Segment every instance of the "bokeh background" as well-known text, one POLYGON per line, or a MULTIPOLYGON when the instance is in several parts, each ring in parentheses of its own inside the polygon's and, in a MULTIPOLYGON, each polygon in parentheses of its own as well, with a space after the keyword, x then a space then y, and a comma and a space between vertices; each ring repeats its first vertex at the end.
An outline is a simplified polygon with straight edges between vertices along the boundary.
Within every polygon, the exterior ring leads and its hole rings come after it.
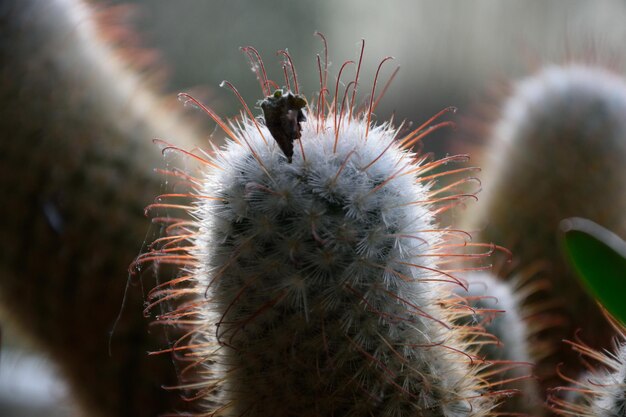
MULTIPOLYGON (((131 4, 134 8, 132 24, 145 46, 159 51, 161 70, 165 70, 164 91, 173 94, 180 91, 191 91, 225 116, 235 115, 240 107, 233 93, 218 86, 223 79, 234 82, 251 107, 261 98, 258 84, 239 46, 254 45, 263 56, 271 79, 282 80, 281 57, 275 55, 275 50, 287 48, 294 59, 303 93, 309 97, 318 87, 316 54, 323 54, 322 43, 313 33, 320 30, 329 41, 330 79, 333 86, 337 70, 346 59, 358 59, 361 38, 366 40, 361 79, 362 99, 368 94, 377 65, 385 56, 392 55, 396 60, 383 68, 383 83, 398 64, 401 70, 377 111, 377 117, 382 120, 394 114, 396 119, 420 123, 443 108, 453 105, 460 109, 454 120, 461 122, 459 129, 437 132, 424 145, 438 156, 470 148, 480 157, 481 134, 474 128, 497 116, 497 106, 509 83, 531 73, 539 66, 574 59, 596 60, 619 69, 626 68, 626 2, 621 0, 543 0, 489 1, 392 0, 384 2, 369 0, 269 0, 265 1, 209 0, 124 0, 111 2, 92 2, 100 7, 116 4, 131 4)), ((0 415, 10 417, 74 415, 72 407, 66 403, 63 382, 56 377, 54 366, 38 353, 22 345, 16 336, 4 332, 0 359, 0 415)), ((206 119, 207 141, 214 130, 213 124, 206 119)), ((353 73, 351 67, 346 74, 346 80, 353 73)), ((164 138, 175 144, 177 138, 164 138)))
MULTIPOLYGON (((394 113, 397 120, 423 121, 443 108, 452 105, 458 107, 460 116, 468 115, 478 107, 493 103, 508 82, 529 74, 538 66, 573 58, 592 59, 622 66, 626 57, 622 51, 626 35, 626 3, 618 0, 586 1, 582 0, 474 1, 395 0, 383 3, 371 0, 321 1, 241 1, 187 0, 174 2, 166 0, 138 0, 136 25, 147 44, 160 50, 169 70, 168 90, 172 91, 203 90, 212 105, 228 115, 238 111, 240 105, 229 91, 218 91, 220 81, 227 79, 236 85, 250 104, 261 98, 258 85, 239 47, 249 45, 255 46, 262 54, 271 77, 282 81, 281 58, 274 54, 279 49, 287 48, 294 59, 304 92, 309 95, 318 88, 316 54, 322 54, 322 43, 312 34, 318 30, 326 35, 329 45, 331 81, 344 61, 358 59, 360 40, 365 38, 366 46, 362 69, 362 92, 367 95, 378 63, 384 56, 393 56, 396 60, 387 64, 381 76, 383 82, 397 65, 402 66, 386 98, 382 101, 377 113, 382 120, 394 113)), ((434 149, 444 152, 450 145, 450 135, 443 131, 446 141, 431 140, 434 149)), ((354 70, 348 67, 346 78, 354 70)), ((455 133, 455 141, 464 139, 455 133)))

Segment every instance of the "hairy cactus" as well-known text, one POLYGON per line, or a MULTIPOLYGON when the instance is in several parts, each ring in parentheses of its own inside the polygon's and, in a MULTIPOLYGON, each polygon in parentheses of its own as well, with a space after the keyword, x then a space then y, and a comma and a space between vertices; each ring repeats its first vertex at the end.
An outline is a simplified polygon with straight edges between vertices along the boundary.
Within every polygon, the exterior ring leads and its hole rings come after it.
MULTIPOLYGON (((562 260, 557 240, 558 223, 564 218, 572 216, 586 217, 619 232, 625 232, 626 200, 624 196, 626 173, 623 162, 626 157, 626 82, 618 76, 598 67, 572 64, 545 68, 535 75, 516 84, 510 98, 504 103, 501 119, 495 124, 487 150, 491 159, 484 172, 484 195, 464 225, 466 229, 480 230, 479 238, 504 245, 515 254, 514 266, 528 267, 542 263, 546 265, 540 276, 550 281, 552 289, 542 294, 544 306, 556 307, 565 324, 545 330, 538 340, 556 347, 557 353, 539 358, 538 373, 547 388, 558 381, 554 371, 558 363, 565 362, 564 370, 576 374, 581 367, 574 353, 560 342, 565 338, 572 338, 575 329, 581 328, 586 339, 593 341, 593 347, 608 348, 613 332, 594 302, 587 294, 562 260)), ((536 296, 530 301, 540 301, 536 296)))
POLYGON ((552 408, 557 414, 565 416, 590 417, 621 417, 626 416, 626 344, 624 344, 624 328, 619 329, 621 341, 615 349, 613 353, 597 351, 579 340, 575 343, 570 343, 572 350, 584 358, 587 369, 577 381, 564 376, 571 385, 554 389, 550 396, 549 401, 552 408), (565 397, 560 394, 566 392, 565 397), (593 367, 590 362, 594 363, 593 367))
MULTIPOLYGON (((502 384, 509 388, 518 390, 520 394, 504 401, 497 411, 508 413, 523 413, 527 415, 537 416, 542 414, 544 408, 537 381, 529 377, 530 373, 532 351, 529 340, 533 337, 533 331, 526 316, 531 313, 525 310, 518 299, 521 295, 530 290, 534 282, 520 278, 505 283, 492 273, 480 272, 466 275, 469 290, 458 289, 457 293, 466 299, 469 306, 476 311, 471 317, 474 325, 482 326, 495 340, 486 339, 477 353, 493 364, 504 364, 505 370, 492 376, 493 382, 502 384)), ((470 316, 461 318, 466 322, 470 316)))
POLYGON ((147 358, 146 351, 162 346, 162 331, 148 328, 149 323, 140 312, 144 296, 137 286, 128 289, 125 310, 110 340, 108 336, 122 306, 128 275, 127 266, 138 253, 145 238, 145 220, 140 211, 159 192, 161 179, 151 171, 162 164, 162 156, 150 141, 158 135, 175 136, 191 146, 196 136, 192 129, 185 127, 179 113, 158 96, 135 66, 148 55, 133 49, 128 31, 121 20, 126 14, 124 9, 96 7, 80 0, 8 0, 0 3, 0 184, 8 195, 0 205, 0 238, 5 244, 0 254, 0 315, 2 326, 12 326, 52 360, 69 383, 74 400, 81 405, 83 414, 91 416, 155 416, 173 407, 178 398, 163 392, 160 385, 177 381, 168 358, 147 358), (115 46, 124 41, 122 49, 115 46))
MULTIPOLYGON (((186 94, 181 97, 206 111, 229 136, 225 147, 191 157, 200 163, 199 172, 184 175, 192 185, 191 193, 169 193, 164 200, 191 196, 189 205, 166 202, 150 205, 149 210, 180 209, 192 216, 169 219, 166 235, 135 263, 179 264, 181 275, 161 285, 150 294, 152 303, 181 299, 157 318, 189 327, 189 334, 171 348, 193 363, 182 374, 181 388, 195 388, 205 414, 224 416, 476 416, 490 416, 498 392, 489 392, 488 383, 477 375, 486 365, 474 356, 472 329, 453 323, 462 312, 450 302, 451 286, 462 284, 454 275, 459 248, 470 247, 461 231, 437 228, 436 216, 463 197, 453 192, 467 178, 435 191, 431 188, 435 179, 458 171, 433 173, 434 169, 461 157, 451 157, 435 162, 407 150, 433 127, 421 126, 398 141, 399 130, 387 122, 375 126, 370 120, 377 101, 374 87, 367 107, 355 109, 349 91, 358 78, 348 84, 346 94, 326 102, 326 74, 320 68, 321 90, 317 105, 304 108, 294 69, 288 58, 287 66, 292 72, 294 95, 277 92, 272 96, 262 65, 255 65, 265 96, 265 120, 256 120, 247 107, 240 120, 226 124, 210 110, 186 94), (195 379, 186 378, 186 371, 196 366, 195 379)), ((254 58, 256 51, 245 48, 254 58)))

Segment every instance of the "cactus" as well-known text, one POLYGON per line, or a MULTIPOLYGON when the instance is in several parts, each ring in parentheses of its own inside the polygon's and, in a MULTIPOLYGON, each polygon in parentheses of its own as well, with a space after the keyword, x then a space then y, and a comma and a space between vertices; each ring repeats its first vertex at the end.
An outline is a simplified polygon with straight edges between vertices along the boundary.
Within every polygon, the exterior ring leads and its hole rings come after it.
MULTIPOLYGON (((357 84, 359 70, 343 95, 326 102, 326 75, 320 67, 321 92, 317 105, 305 106, 289 56, 283 51, 293 75, 284 81, 295 93, 279 91, 272 94, 262 64, 255 65, 266 99, 261 104, 266 117, 259 122, 246 106, 241 119, 227 124, 211 110, 185 93, 181 98, 208 113, 229 137, 224 147, 200 154, 188 154, 201 165, 197 173, 184 174, 192 185, 190 193, 170 193, 148 210, 179 209, 184 214, 169 221, 168 233, 136 260, 135 267, 150 263, 179 265, 181 275, 151 291, 152 306, 179 299, 156 319, 188 327, 190 332, 170 349, 193 362, 182 373, 181 389, 196 389, 194 396, 202 399, 202 415, 229 416, 476 416, 489 416, 499 392, 489 392, 489 384, 477 375, 487 366, 474 355, 475 329, 453 323, 462 312, 450 302, 451 287, 462 283, 454 274, 457 249, 484 245, 467 243, 461 231, 437 228, 436 217, 464 197, 452 192, 468 178, 434 191, 431 187, 435 179, 471 168, 433 174, 433 170, 464 156, 428 162, 428 156, 414 155, 407 149, 434 127, 428 122, 398 141, 399 130, 390 123, 372 124, 371 117, 379 98, 375 96, 376 78, 368 105, 358 110, 348 89, 357 84), (192 197, 189 204, 174 203, 171 198, 192 197)), ((473 255, 472 260, 491 254, 487 252, 473 255)), ((257 51, 245 48, 254 57, 257 51)), ((238 93, 231 83, 223 83, 238 93)))
MULTIPOLYGON (((587 217, 619 233, 625 230, 626 199, 622 198, 626 176, 623 161, 626 155, 626 84, 623 79, 602 68, 584 65, 548 66, 535 75, 516 84, 509 99, 504 104, 500 120, 494 126, 488 146, 490 161, 484 172, 484 196, 464 224, 465 229, 480 230, 479 238, 504 245, 515 254, 514 265, 525 267, 545 263, 546 267, 540 275, 551 283, 551 288, 542 298, 544 305, 554 307, 553 315, 558 314, 564 321, 559 327, 552 326, 541 334, 539 340, 556 348, 556 353, 540 358, 537 369, 545 387, 553 386, 558 380, 554 371, 559 362, 565 362, 564 370, 571 374, 578 374, 581 366, 574 353, 560 342, 565 338, 572 338, 575 329, 581 328, 586 339, 591 340, 596 348, 607 348, 614 333, 594 302, 582 288, 562 259, 557 240, 558 223, 564 218, 572 216, 587 217)), ((541 301, 537 296, 531 302, 541 301)))
POLYGON ((563 376, 571 385, 555 388, 551 393, 548 402, 557 415, 585 417, 589 416, 598 417, 621 417, 626 416, 626 346, 624 337, 625 333, 623 328, 616 326, 621 341, 615 348, 613 353, 597 351, 579 340, 575 343, 569 342, 573 351, 581 355, 584 359, 585 364, 588 369, 576 380, 563 376), (599 365, 590 365, 589 360, 599 365), (565 392, 565 397, 561 394, 565 392))
POLYGON ((487 361, 495 364, 504 363, 506 369, 492 377, 494 383, 500 383, 511 389, 519 390, 520 395, 507 399, 499 406, 498 411, 505 413, 519 413, 536 416, 543 414, 543 403, 537 381, 530 377, 529 369, 532 365, 531 360, 532 351, 529 340, 533 337, 532 327, 528 323, 527 311, 522 306, 519 299, 520 295, 528 291, 533 292, 534 281, 525 276, 505 283, 492 273, 484 272, 467 274, 468 291, 460 288, 456 291, 461 297, 465 297, 470 307, 475 310, 473 315, 461 318, 467 323, 469 318, 474 321, 467 324, 482 326, 495 340, 486 339, 477 353, 487 361))
POLYGON ((138 68, 148 55, 134 48, 124 23, 125 9, 96 7, 79 0, 8 0, 0 5, 0 180, 0 186, 8 195, 0 205, 0 238, 5 244, 0 254, 0 315, 3 327, 9 326, 49 357, 69 384, 73 399, 80 404, 82 413, 91 416, 136 416, 153 417, 174 407, 179 399, 162 391, 161 384, 176 384, 176 377, 168 357, 148 358, 145 351, 161 347, 164 339, 161 329, 149 328, 149 321, 140 314, 144 296, 136 284, 128 289, 126 306, 115 332, 108 337, 122 306, 130 262, 139 253, 146 234, 141 210, 161 188, 161 177, 151 172, 162 165, 162 156, 150 141, 158 135, 175 136, 190 147, 198 135, 186 125, 178 112, 156 93, 149 73, 138 68))

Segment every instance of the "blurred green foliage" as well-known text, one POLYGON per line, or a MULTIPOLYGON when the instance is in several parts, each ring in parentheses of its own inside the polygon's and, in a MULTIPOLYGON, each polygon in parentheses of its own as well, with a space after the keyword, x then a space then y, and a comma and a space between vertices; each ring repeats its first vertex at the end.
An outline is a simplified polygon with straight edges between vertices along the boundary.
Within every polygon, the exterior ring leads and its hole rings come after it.
POLYGON ((622 324, 626 324, 626 303, 623 299, 626 295, 626 243, 610 231, 589 220, 580 218, 571 218, 563 221, 561 225, 563 232, 563 247, 567 258, 586 288, 606 309, 610 314, 622 324))

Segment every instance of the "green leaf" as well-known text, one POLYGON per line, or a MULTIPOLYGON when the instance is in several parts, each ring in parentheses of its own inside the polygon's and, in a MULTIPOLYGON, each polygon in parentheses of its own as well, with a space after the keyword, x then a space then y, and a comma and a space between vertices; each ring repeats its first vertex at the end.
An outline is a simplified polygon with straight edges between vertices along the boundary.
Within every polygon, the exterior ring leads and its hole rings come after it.
POLYGON ((562 221, 560 226, 563 233, 563 247, 568 259, 586 288, 606 309, 612 316, 626 326, 626 242, 610 231, 589 220, 580 218, 570 218, 562 221))

